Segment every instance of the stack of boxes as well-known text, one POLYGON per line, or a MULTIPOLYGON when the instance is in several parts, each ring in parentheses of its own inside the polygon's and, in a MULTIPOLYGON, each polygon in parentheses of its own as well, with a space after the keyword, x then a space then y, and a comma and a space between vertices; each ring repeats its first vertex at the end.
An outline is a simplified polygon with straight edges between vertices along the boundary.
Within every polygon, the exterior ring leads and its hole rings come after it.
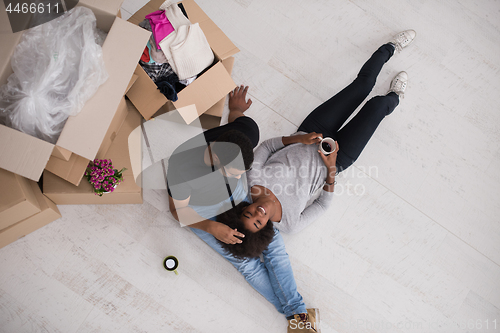
POLYGON ((0 169, 0 183, 2 187, 2 191, 0 191, 0 248, 5 246, 49 223, 61 217, 61 215, 57 207, 53 202, 43 195, 37 183, 33 181, 2 169, 0 169))
MULTIPOLYGON (((200 24, 214 53, 216 60, 212 66, 181 92, 176 103, 169 102, 137 63, 150 36, 149 32, 137 26, 147 14, 157 10, 164 0, 152 0, 126 22, 119 17, 119 10, 123 0, 96 1, 92 0, 80 0, 78 5, 90 8, 96 15, 98 28, 108 33, 103 48, 104 59, 109 78, 86 104, 78 115, 69 118, 56 144, 51 144, 7 127, 0 125, 0 231, 0 248, 37 229, 61 217, 56 205, 69 204, 142 204, 142 188, 135 183, 132 164, 141 161, 141 136, 131 134, 143 121, 176 108, 188 124, 199 116, 204 129, 219 126, 226 95, 237 86, 230 77, 234 61, 232 56, 239 51, 193 0, 186 0, 182 2, 191 22, 200 24), (107 193, 100 197, 93 194, 92 187, 84 177, 87 164, 94 159, 111 159, 115 169, 126 168, 124 179, 112 193, 107 193), (43 192, 39 186, 38 181, 43 185, 43 192)), ((0 85, 5 84, 11 72, 10 59, 22 33, 12 34, 5 10, 0 10, 0 85)))

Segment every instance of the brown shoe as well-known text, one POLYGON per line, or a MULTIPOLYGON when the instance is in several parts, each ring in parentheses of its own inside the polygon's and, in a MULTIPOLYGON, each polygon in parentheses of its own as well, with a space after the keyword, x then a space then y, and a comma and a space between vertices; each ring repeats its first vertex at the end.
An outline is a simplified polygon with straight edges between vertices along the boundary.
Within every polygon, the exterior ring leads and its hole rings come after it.
POLYGON ((307 313, 296 314, 293 318, 288 321, 288 326, 287 333, 316 333, 321 332, 319 326, 319 309, 315 308, 307 309, 307 313))

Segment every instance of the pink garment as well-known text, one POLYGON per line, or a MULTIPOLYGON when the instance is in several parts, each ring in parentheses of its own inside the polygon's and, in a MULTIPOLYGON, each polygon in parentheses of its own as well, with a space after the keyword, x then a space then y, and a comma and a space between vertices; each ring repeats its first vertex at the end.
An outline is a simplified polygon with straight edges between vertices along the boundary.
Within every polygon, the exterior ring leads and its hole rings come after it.
POLYGON ((161 49, 159 43, 161 41, 167 36, 174 31, 174 28, 166 16, 164 11, 160 10, 149 14, 144 17, 149 20, 156 44, 157 49, 159 50, 161 49))

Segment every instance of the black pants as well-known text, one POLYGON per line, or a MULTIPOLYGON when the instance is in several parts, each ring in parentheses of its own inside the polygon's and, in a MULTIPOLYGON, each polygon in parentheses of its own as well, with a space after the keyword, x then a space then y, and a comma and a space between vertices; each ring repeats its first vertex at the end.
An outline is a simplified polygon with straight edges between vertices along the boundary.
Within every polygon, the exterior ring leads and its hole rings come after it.
POLYGON ((394 91, 384 96, 377 96, 369 100, 353 118, 339 131, 340 128, 350 116, 369 94, 374 86, 378 75, 384 63, 390 59, 394 52, 394 47, 388 43, 379 48, 363 66, 354 81, 348 86, 327 101, 322 104, 309 114, 299 127, 299 131, 322 133, 323 137, 330 137, 337 141, 340 149, 337 156, 337 171, 340 172, 344 170, 355 162, 380 123, 385 116, 392 112, 399 103, 399 97, 394 91))

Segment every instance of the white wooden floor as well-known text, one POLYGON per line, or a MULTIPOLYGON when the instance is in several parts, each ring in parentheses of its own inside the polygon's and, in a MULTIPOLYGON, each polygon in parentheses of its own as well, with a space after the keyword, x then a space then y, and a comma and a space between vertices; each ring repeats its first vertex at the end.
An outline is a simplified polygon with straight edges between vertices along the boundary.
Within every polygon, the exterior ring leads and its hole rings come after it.
MULTIPOLYGON (((500 2, 463 0, 424 1, 401 0, 341 1, 315 0, 197 0, 203 9, 242 51, 236 55, 233 77, 237 84, 249 85, 253 104, 248 113, 260 124, 262 139, 292 133, 312 109, 347 85, 375 49, 400 30, 413 28, 418 32, 414 44, 392 58, 383 69, 372 95, 385 94, 394 75, 404 69, 410 74, 406 97, 392 115, 384 120, 354 167, 340 177, 334 204, 325 216, 301 233, 284 237, 299 289, 308 306, 321 308, 322 332, 500 332, 500 216, 500 2)), ((63 218, 0 250, 0 332, 123 332, 223 332, 286 332, 286 320, 263 297, 253 290, 233 267, 188 230, 181 228, 170 216, 164 191, 146 191, 144 205, 88 206, 60 206, 63 218), (172 254, 180 259, 179 276, 162 269, 162 258, 172 254)), ((142 0, 124 0, 123 15, 126 19, 146 2, 142 0)))

